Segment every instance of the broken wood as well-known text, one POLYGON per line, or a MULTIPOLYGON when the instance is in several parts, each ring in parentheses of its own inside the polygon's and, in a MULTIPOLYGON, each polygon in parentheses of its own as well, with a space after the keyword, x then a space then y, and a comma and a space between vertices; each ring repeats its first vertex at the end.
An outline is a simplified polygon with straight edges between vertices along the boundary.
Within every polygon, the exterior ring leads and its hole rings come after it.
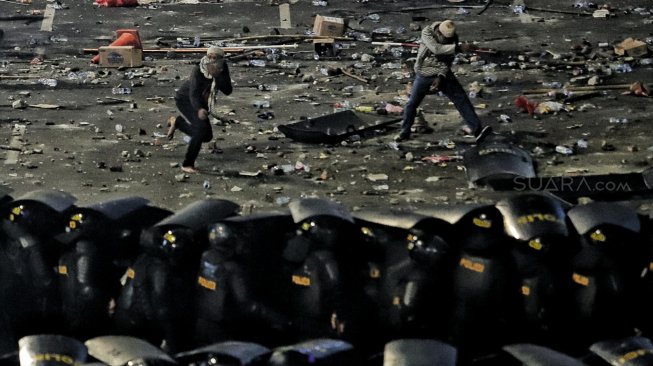
POLYGON ((7 145, 0 145, 0 149, 5 150, 17 151, 21 151, 23 149, 20 147, 11 146, 7 145))
POLYGON ((441 9, 452 8, 478 9, 484 8, 484 5, 430 5, 432 6, 413 7, 409 7, 398 9, 387 10, 373 11, 368 12, 367 15, 394 12, 411 12, 425 10, 441 9))
POLYGON ((131 103, 134 101, 132 100, 124 99, 112 97, 105 97, 106 100, 97 99, 97 104, 104 105, 110 105, 126 103, 131 103))
POLYGON ((45 109, 58 109, 63 108, 63 106, 51 104, 28 104, 27 106, 32 108, 45 109))
POLYGON ((354 39, 350 37, 346 37, 342 36, 338 37, 330 36, 304 35, 295 34, 297 35, 261 35, 249 36, 234 38, 229 39, 219 40, 219 42, 233 42, 250 40, 269 39, 281 39, 285 38, 304 39, 323 39, 328 38, 338 40, 353 41, 354 39))
POLYGON ((586 16, 592 16, 592 13, 580 12, 567 11, 563 10, 549 9, 526 6, 527 11, 528 10, 534 11, 545 12, 556 13, 573 15, 586 16))
POLYGON ((413 47, 419 47, 419 44, 417 43, 410 43, 392 42, 374 42, 370 43, 373 45, 390 46, 394 46, 413 47))
POLYGON ((0 75, 0 79, 12 79, 16 80, 23 79, 38 78, 42 78, 45 76, 33 75, 0 75))
POLYGON ((370 82, 366 79, 348 72, 346 70, 342 69, 342 73, 347 76, 363 82, 365 83, 369 83, 370 82))
MULTIPOLYGON (((611 85, 607 85, 585 86, 571 86, 560 88, 569 91, 587 91, 610 90, 614 90, 629 89, 632 84, 613 84, 611 85)), ((545 94, 552 91, 557 89, 547 88, 542 88, 538 89, 532 89, 524 91, 523 94, 545 94)))
POLYGON ((44 15, 15 15, 13 16, 6 16, 0 17, 0 21, 13 21, 24 20, 35 21, 44 19, 44 15))
MULTIPOLYGON (((166 53, 170 52, 179 53, 206 53, 209 48, 163 48, 159 49, 143 49, 143 53, 166 53)), ((291 45, 264 45, 252 46, 230 47, 225 47, 221 49, 225 52, 231 52, 231 53, 244 51, 245 50, 263 49, 272 48, 297 48, 299 44, 293 44, 291 45)), ((84 48, 82 53, 96 53, 100 50, 96 48, 84 48)))
POLYGON ((31 5, 31 1, 29 2, 14 1, 10 0, 0 0, 0 2, 4 2, 13 4, 18 5, 22 5, 27 6, 31 5))

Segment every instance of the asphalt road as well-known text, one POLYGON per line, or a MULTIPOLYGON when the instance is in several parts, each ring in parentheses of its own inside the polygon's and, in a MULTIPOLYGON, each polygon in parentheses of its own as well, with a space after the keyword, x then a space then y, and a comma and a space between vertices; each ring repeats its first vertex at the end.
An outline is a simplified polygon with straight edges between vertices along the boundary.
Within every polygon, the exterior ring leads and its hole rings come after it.
MULTIPOLYGON (((392 41, 417 41, 420 27, 447 17, 457 22, 460 38, 499 51, 498 55, 466 55, 453 67, 465 89, 475 82, 483 89, 473 101, 482 120, 498 132, 487 140, 511 143, 532 153, 539 176, 640 172, 650 166, 653 153, 650 128, 652 99, 621 94, 625 89, 606 89, 592 97, 564 105, 565 111, 532 117, 517 110, 513 101, 526 91, 574 81, 574 86, 588 86, 586 77, 597 76, 603 86, 629 84, 636 81, 651 82, 651 64, 645 65, 647 56, 630 59, 613 55, 612 46, 629 37, 651 41, 652 5, 646 0, 612 2, 613 10, 609 18, 588 17, 595 9, 575 8, 572 0, 527 1, 527 14, 517 14, 507 1, 496 1, 479 16, 481 4, 469 0, 454 7, 448 1, 329 1, 326 7, 299 0, 290 5, 292 28, 281 29, 278 6, 267 1, 237 1, 201 4, 172 4, 168 1, 134 8, 99 8, 89 0, 63 2, 63 9, 55 9, 51 25, 40 19, 0 20, 4 35, 0 43, 0 88, 1 184, 15 196, 37 189, 60 189, 75 195, 81 205, 129 195, 143 196, 156 205, 174 210, 205 197, 229 199, 252 211, 283 206, 290 200, 310 196, 332 198, 352 209, 394 206, 409 209, 444 203, 491 202, 515 192, 498 192, 469 184, 461 160, 437 164, 427 158, 460 155, 471 146, 455 134, 462 121, 445 96, 429 96, 423 104, 425 119, 435 131, 398 145, 391 144, 398 125, 363 138, 334 145, 309 144, 293 141, 276 130, 277 125, 334 112, 334 103, 345 102, 367 106, 390 102, 404 103, 412 65, 409 47, 398 57, 360 38, 379 28, 390 28, 392 41), (175 113, 173 94, 202 54, 147 53, 143 68, 108 69, 89 64, 92 56, 80 50, 109 44, 116 28, 138 28, 145 48, 174 47, 179 38, 235 44, 244 37, 280 34, 288 37, 248 39, 244 45, 299 44, 276 55, 278 63, 266 59, 265 52, 243 54, 230 61, 235 93, 221 99, 220 120, 214 126, 214 141, 204 146, 197 163, 203 174, 183 176, 178 166, 187 147, 180 132, 171 142, 164 139, 166 119, 175 113), (344 47, 338 58, 314 60, 312 40, 299 37, 312 29, 315 14, 346 18, 356 40, 341 40, 344 47), (345 75, 327 76, 321 71, 329 66, 349 69, 369 83, 345 75), (583 138, 589 145, 568 156, 554 152, 557 145, 572 146, 583 138), (18 99, 30 105, 45 104, 59 105, 59 109, 11 108, 18 99), (130 95, 112 95, 114 87, 131 87, 130 95), (55 88, 38 83, 41 78, 58 80, 55 88), (249 60, 266 60, 268 67, 252 67, 249 60), (259 84, 276 85, 277 91, 259 91, 259 84), (382 64, 402 62, 401 69, 385 69, 382 64), (255 101, 269 101, 271 108, 257 109, 255 101), (44 62, 30 66, 30 60, 42 53, 44 62), (107 105, 108 97, 126 99, 123 103, 107 105), (270 110, 275 118, 263 120, 256 116, 270 110), (616 72, 625 62, 632 66, 632 72, 616 72), (361 62, 361 54, 371 55, 374 62, 361 62), (298 68, 282 68, 283 63, 297 63, 298 68), (378 21, 365 17, 377 11, 378 21), (501 122, 501 115, 510 116, 510 123, 501 122), (590 51, 581 52, 584 40, 590 51)), ((0 15, 20 16, 46 10, 46 1, 34 0, 31 6, 0 2, 0 15)), ((636 197, 631 203, 645 214, 651 207, 647 197, 636 197)), ((544 93, 528 97, 539 102, 554 100, 544 93)))

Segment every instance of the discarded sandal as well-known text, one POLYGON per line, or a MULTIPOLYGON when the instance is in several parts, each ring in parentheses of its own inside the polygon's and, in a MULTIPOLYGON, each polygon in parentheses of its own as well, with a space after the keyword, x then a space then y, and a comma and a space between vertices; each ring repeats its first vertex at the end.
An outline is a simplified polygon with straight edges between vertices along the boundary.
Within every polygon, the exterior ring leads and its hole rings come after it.
POLYGON ((191 174, 199 173, 200 171, 194 167, 192 166, 182 166, 181 169, 183 172, 191 174))
POLYGON ((173 116, 172 116, 168 119, 167 126, 169 127, 166 135, 169 140, 172 140, 174 136, 176 129, 176 123, 177 117, 173 116))

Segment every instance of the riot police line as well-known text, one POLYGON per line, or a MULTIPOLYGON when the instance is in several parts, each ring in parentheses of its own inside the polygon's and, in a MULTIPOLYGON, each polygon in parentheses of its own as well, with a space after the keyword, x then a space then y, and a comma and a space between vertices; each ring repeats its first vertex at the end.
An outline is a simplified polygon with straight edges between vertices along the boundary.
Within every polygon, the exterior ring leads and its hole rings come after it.
POLYGON ((351 211, 327 199, 307 198, 291 201, 287 211, 239 215, 239 204, 223 199, 200 199, 175 212, 153 206, 143 197, 126 197, 78 207, 74 196, 62 191, 37 190, 16 198, 4 194, 0 199, 1 231, 0 270, 2 293, 0 320, 0 359, 7 364, 68 364, 273 365, 569 365, 653 365, 653 346, 648 338, 651 328, 653 245, 649 218, 624 205, 603 201, 574 206, 545 194, 519 194, 492 204, 441 205, 417 211, 351 211))

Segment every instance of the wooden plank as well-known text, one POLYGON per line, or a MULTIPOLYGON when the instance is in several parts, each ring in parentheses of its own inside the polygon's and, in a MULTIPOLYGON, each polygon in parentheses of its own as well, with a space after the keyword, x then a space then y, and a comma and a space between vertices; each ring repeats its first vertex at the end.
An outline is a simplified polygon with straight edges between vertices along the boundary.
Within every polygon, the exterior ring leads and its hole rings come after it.
MULTIPOLYGON (((298 44, 281 44, 279 45, 258 45, 250 46, 228 47, 222 47, 222 50, 227 53, 234 52, 241 52, 245 50, 251 50, 271 48, 281 48, 285 49, 290 48, 298 48, 298 44)), ((168 52, 183 53, 205 53, 209 48, 162 48, 160 49, 143 49, 143 53, 164 53, 168 52)), ((100 51, 96 48, 84 48, 82 51, 85 53, 92 53, 100 51)))
POLYGON ((45 11, 44 9, 43 20, 42 25, 40 30, 43 31, 52 32, 53 28, 53 21, 55 14, 55 10, 53 6, 51 5, 47 5, 45 11))
POLYGON ((290 9, 290 4, 287 3, 279 5, 280 23, 280 28, 283 29, 288 29, 292 28, 291 22, 290 9))
POLYGON ((15 124, 12 130, 11 137, 9 144, 10 150, 7 151, 5 160, 4 165, 13 165, 17 164, 19 155, 22 149, 22 145, 23 137, 25 133, 26 129, 26 125, 15 124))

